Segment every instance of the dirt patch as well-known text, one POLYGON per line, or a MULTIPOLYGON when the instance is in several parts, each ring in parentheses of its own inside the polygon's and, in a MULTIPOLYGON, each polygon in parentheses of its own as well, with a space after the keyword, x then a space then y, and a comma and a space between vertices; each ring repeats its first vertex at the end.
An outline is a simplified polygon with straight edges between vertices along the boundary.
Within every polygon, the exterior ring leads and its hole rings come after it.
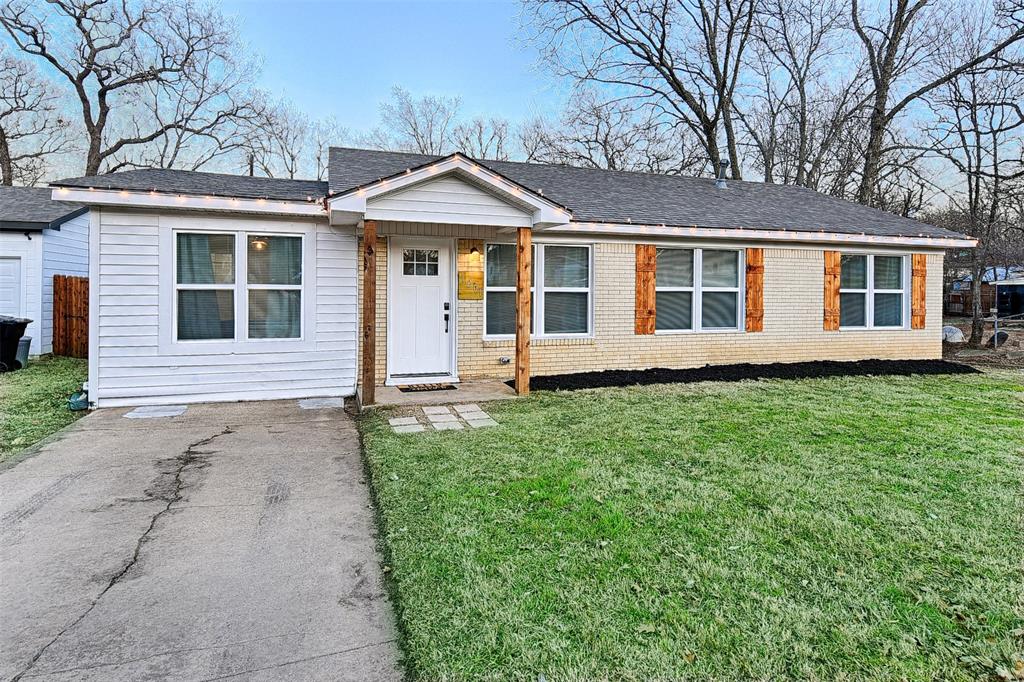
POLYGON ((939 360, 865 360, 852 362, 830 361, 800 362, 796 363, 709 365, 700 368, 680 369, 654 368, 642 370, 612 370, 530 377, 530 387, 537 390, 570 390, 670 383, 692 383, 705 381, 728 382, 749 379, 797 379, 851 376, 902 376, 932 374, 972 374, 980 371, 968 365, 939 360))

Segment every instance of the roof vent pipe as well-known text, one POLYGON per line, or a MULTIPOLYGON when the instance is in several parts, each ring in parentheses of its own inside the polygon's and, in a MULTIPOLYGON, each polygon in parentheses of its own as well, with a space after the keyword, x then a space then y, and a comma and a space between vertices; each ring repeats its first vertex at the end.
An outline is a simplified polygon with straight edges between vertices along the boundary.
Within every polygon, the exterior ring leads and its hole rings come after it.
POLYGON ((730 163, 726 158, 719 161, 719 167, 715 184, 717 189, 727 189, 726 172, 729 167, 730 163))

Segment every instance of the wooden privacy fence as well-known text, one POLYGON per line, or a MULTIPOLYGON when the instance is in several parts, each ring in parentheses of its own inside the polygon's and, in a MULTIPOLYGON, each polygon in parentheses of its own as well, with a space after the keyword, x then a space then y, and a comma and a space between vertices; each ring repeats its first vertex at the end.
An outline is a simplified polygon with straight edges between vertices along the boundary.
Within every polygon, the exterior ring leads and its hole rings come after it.
POLYGON ((62 275, 53 275, 53 354, 79 358, 88 357, 89 283, 88 278, 62 275))

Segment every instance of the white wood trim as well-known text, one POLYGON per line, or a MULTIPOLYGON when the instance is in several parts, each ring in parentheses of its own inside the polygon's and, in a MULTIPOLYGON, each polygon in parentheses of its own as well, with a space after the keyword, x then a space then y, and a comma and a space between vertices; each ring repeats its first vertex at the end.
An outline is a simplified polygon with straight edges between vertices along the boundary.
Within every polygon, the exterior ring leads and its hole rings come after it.
POLYGON ((100 267, 101 219, 102 209, 93 207, 89 213, 89 258, 88 262, 89 276, 88 366, 88 376, 87 380, 88 400, 91 407, 95 407, 97 403, 97 397, 100 389, 99 380, 99 366, 100 358, 99 345, 100 323, 100 267))
MULTIPOLYGON (((512 205, 517 205, 532 212, 531 226, 536 228, 565 224, 572 218, 568 211, 540 195, 523 188, 499 174, 483 167, 460 153, 456 154, 416 170, 409 169, 404 174, 382 180, 328 199, 328 203, 332 224, 355 224, 364 217, 373 218, 368 212, 367 201, 431 179, 454 174, 474 184, 487 189, 512 205)), ((467 220, 467 224, 482 224, 478 221, 467 220)), ((485 223, 509 226, 510 222, 500 223, 485 223)), ((388 219, 395 219, 392 214, 388 219)))
POLYGON ((135 208, 168 208, 186 210, 221 211, 241 213, 270 214, 321 217, 326 215, 323 203, 318 201, 310 202, 189 195, 151 191, 147 192, 97 189, 79 189, 59 187, 53 189, 52 196, 53 200, 68 201, 91 205, 121 206, 135 208))

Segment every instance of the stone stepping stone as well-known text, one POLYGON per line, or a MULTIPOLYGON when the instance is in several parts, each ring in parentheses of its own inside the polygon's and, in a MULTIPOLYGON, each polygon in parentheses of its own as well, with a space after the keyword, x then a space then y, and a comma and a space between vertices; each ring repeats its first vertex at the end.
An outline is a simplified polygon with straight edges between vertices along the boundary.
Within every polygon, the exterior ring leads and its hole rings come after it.
POLYGON ((464 428, 462 424, 456 420, 455 421, 451 421, 431 422, 434 429, 439 431, 448 430, 461 430, 464 428))
POLYGON ((435 426, 440 423, 449 423, 453 422, 458 423, 458 417, 455 415, 450 413, 438 414, 427 414, 427 419, 435 426))
POLYGON ((450 409, 446 406, 427 406, 422 408, 425 415, 438 415, 451 414, 450 409))
POLYGON ((422 425, 417 423, 415 424, 407 424, 397 425, 392 427, 395 433, 416 433, 423 432, 426 428, 422 425))
POLYGON ((484 416, 481 418, 474 418, 466 417, 467 423, 473 428, 479 428, 483 427, 496 426, 498 423, 484 413, 480 413, 484 416))
POLYGON ((418 424, 419 423, 416 417, 410 417, 406 417, 390 418, 388 421, 391 426, 398 426, 418 424))

